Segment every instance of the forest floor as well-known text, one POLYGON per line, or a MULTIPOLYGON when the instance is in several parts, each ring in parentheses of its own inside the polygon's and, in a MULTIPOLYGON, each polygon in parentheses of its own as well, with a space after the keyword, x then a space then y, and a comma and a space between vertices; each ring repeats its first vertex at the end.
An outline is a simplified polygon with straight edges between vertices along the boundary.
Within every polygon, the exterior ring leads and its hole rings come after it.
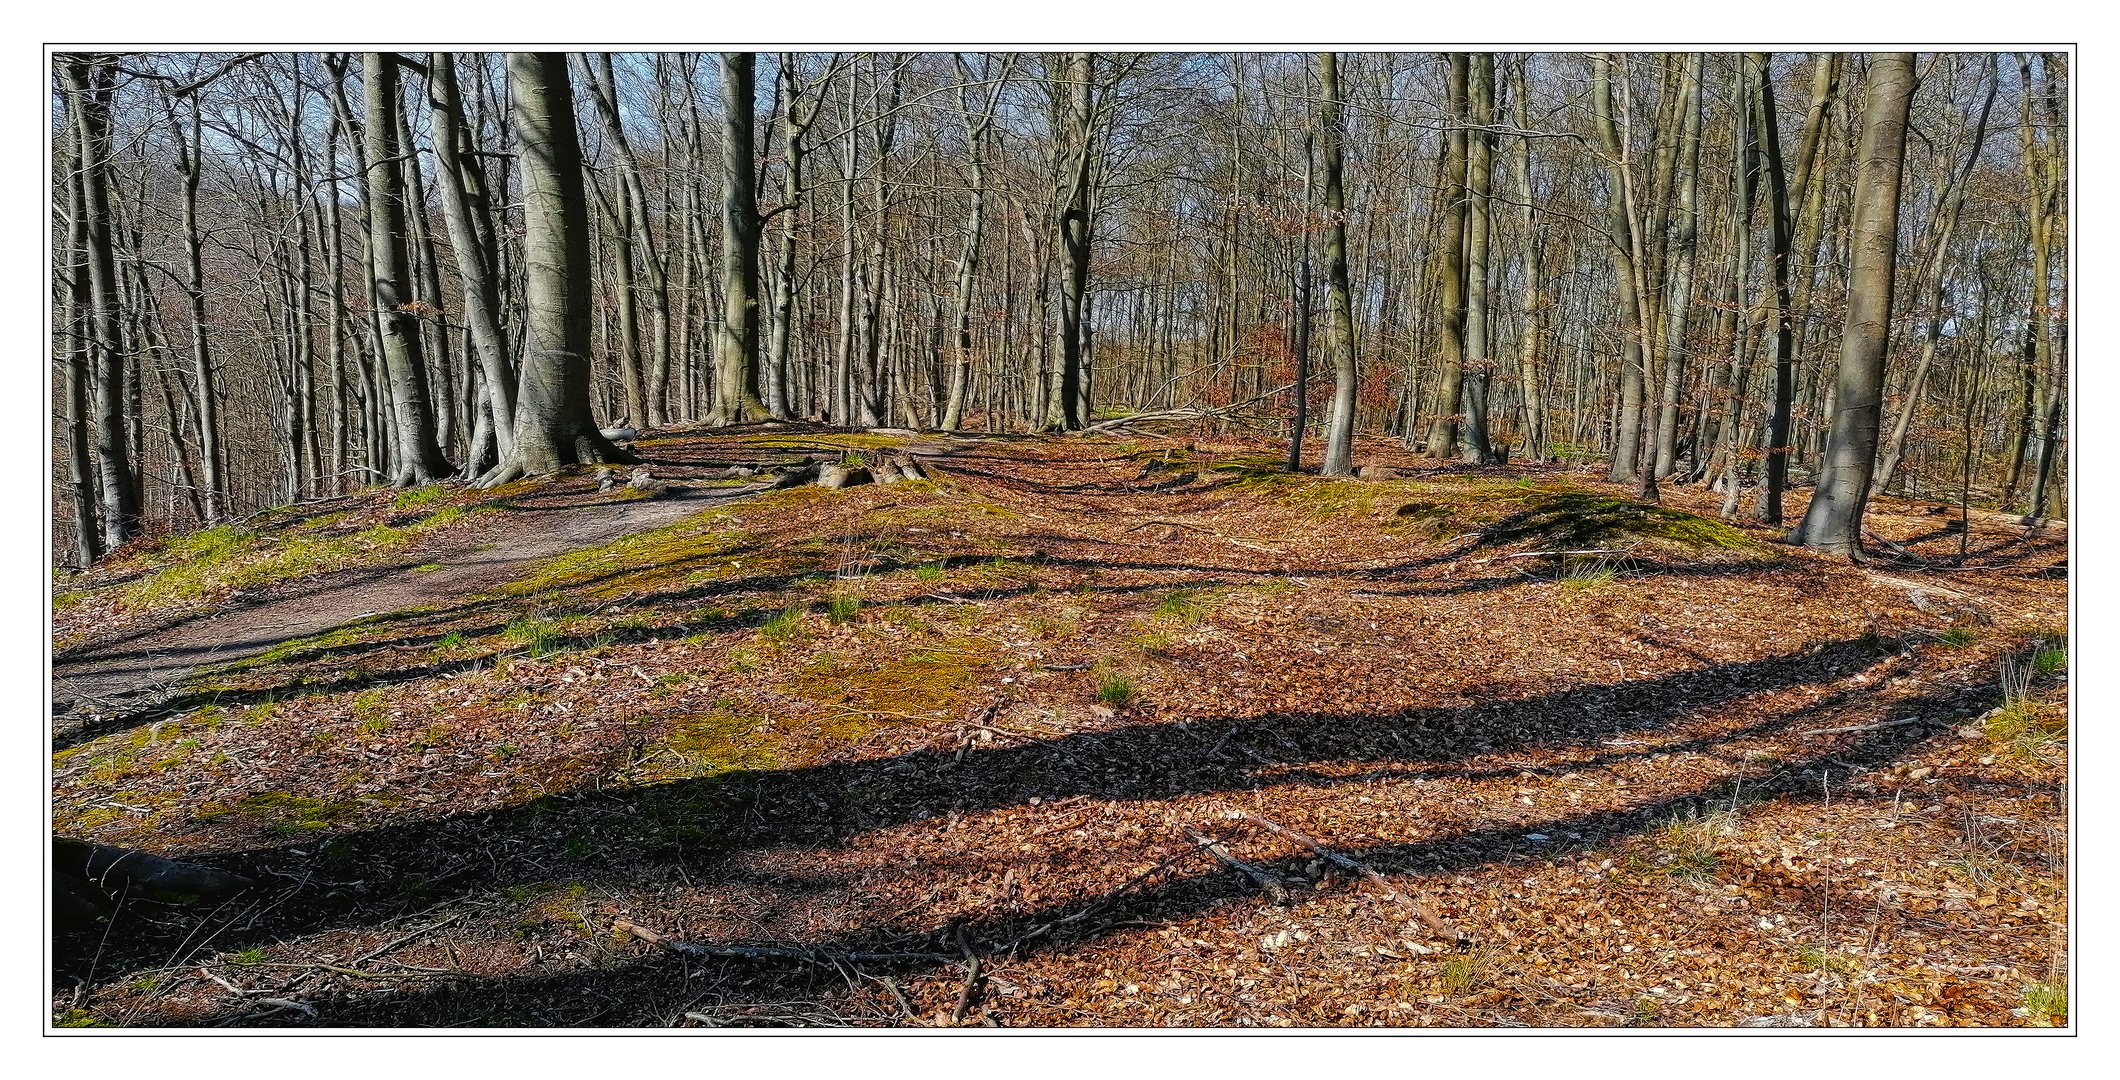
POLYGON ((1674 487, 1652 508, 1581 470, 1441 465, 1365 440, 1356 460, 1401 468, 1395 480, 1333 481, 1278 472, 1271 445, 1209 438, 900 436, 794 430, 667 434, 637 447, 675 492, 628 501, 582 474, 490 492, 370 493, 139 549, 55 597, 54 831, 239 871, 261 884, 220 907, 138 904, 53 942, 55 1023, 136 1026, 1957 1026, 2067 1022, 2067 539, 1976 515, 1965 561, 1949 516, 1926 504, 1881 502, 1868 519, 1882 557, 1859 566, 1773 544, 1774 530, 1714 522, 1711 495, 1674 487), (835 490, 712 479, 729 462, 912 451, 931 479, 835 490), (122 677, 94 667, 127 652, 163 658, 122 677))

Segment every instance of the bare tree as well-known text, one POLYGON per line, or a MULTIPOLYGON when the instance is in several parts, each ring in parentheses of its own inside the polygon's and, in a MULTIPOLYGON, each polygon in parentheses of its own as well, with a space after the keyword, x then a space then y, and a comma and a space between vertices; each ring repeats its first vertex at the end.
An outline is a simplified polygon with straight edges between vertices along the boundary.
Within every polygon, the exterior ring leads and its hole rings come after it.
POLYGON ((1909 112, 1915 84, 1913 53, 1890 53, 1877 55, 1870 64, 1854 208, 1852 253, 1848 276, 1848 306, 1840 354, 1837 406, 1820 479, 1802 523, 1789 536, 1790 542, 1831 553, 1854 554, 1861 550, 1860 530, 1876 456, 1896 265, 1899 193, 1909 112))
POLYGON ((511 450, 479 484, 492 487, 524 476, 550 473, 566 465, 637 460, 603 438, 591 414, 589 395, 589 344, 590 254, 587 197, 566 57, 557 53, 512 53, 507 61, 514 120, 520 144, 519 164, 524 202, 526 301, 523 377, 511 450))

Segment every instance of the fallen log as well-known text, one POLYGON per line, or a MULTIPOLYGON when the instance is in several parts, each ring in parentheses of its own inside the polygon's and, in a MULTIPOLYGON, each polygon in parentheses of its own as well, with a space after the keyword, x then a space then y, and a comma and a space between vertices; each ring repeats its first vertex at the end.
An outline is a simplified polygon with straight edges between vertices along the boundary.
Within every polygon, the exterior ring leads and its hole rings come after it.
POLYGON ((56 919, 63 924, 82 924, 115 908, 124 898, 166 902, 223 901, 254 887, 255 881, 242 875, 165 858, 145 852, 55 836, 53 840, 54 902, 56 919))

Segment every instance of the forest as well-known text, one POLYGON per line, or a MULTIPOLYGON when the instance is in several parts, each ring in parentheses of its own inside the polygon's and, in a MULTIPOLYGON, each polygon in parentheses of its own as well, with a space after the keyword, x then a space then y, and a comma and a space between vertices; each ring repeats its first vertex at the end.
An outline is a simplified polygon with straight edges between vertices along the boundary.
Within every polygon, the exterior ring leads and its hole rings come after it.
POLYGON ((2067 1026, 2070 52, 82 52, 49 53, 54 1026, 1312 1026, 2067 1026))

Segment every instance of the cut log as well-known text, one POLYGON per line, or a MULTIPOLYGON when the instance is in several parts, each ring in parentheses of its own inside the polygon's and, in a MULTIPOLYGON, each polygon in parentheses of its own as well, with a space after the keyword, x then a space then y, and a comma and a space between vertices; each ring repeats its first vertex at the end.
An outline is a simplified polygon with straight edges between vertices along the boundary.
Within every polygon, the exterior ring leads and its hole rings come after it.
POLYGON ((873 477, 868 468, 857 466, 834 465, 825 466, 819 470, 817 481, 818 485, 825 488, 832 489, 863 485, 873 482, 873 477))

